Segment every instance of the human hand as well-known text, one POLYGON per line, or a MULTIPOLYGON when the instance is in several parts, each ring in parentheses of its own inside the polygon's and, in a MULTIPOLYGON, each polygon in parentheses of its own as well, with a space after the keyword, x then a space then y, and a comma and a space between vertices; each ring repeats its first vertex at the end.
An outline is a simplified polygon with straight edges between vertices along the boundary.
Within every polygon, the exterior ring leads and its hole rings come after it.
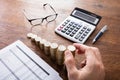
POLYGON ((81 54, 85 54, 86 59, 82 62, 81 62, 80 66, 81 65, 80 67, 82 68, 78 69, 77 69, 75 65, 75 61, 73 56, 71 52, 68 50, 65 51, 65 64, 67 69, 68 75, 68 79, 71 80, 104 80, 105 75, 104 66, 102 62, 101 56, 99 50, 97 48, 93 47, 91 47, 84 45, 76 43, 72 44, 76 47, 76 53, 81 54))

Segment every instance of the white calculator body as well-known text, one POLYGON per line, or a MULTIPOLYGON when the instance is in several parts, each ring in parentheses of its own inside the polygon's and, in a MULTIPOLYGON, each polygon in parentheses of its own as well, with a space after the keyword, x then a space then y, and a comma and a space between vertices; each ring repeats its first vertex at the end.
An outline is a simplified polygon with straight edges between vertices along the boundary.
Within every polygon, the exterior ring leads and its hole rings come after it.
POLYGON ((56 33, 74 42, 81 43, 85 43, 85 42, 91 34, 95 29, 101 18, 102 17, 95 14, 79 8, 75 8, 70 15, 71 16, 69 16, 58 26, 57 27, 55 30, 56 33))

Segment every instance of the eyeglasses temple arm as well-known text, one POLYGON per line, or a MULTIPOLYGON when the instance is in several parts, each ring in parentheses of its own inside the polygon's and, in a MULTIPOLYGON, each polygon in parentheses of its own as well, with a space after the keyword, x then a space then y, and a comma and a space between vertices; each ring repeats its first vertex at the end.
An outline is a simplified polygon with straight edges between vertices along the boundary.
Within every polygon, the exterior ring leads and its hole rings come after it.
POLYGON ((57 14, 55 10, 50 4, 46 3, 47 4, 43 4, 43 7, 47 5, 49 5, 52 10, 57 14))

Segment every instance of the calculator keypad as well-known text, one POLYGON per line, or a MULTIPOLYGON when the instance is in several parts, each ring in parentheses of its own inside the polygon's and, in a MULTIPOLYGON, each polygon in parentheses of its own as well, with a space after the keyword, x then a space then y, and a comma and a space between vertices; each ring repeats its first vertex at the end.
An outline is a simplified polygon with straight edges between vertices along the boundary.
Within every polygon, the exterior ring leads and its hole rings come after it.
POLYGON ((77 42, 84 43, 84 42, 86 38, 86 36, 87 38, 89 34, 90 36, 90 32, 91 33, 93 29, 88 26, 90 25, 85 25, 81 22, 75 22, 75 21, 68 18, 69 19, 66 19, 63 23, 58 26, 60 27, 57 27, 57 31, 56 32, 69 39, 72 39, 72 41, 77 42), (77 41, 74 41, 75 40, 77 41))

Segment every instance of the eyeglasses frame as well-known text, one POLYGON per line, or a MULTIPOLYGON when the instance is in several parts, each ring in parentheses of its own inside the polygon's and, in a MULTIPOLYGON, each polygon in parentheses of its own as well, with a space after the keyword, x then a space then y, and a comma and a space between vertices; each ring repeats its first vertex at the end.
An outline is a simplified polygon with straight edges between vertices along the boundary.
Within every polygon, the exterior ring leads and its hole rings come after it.
MULTIPOLYGON (((55 10, 50 4, 46 3, 47 4, 43 4, 43 8, 45 9, 45 6, 48 5, 49 5, 49 6, 54 12, 54 14, 46 16, 47 17, 41 18, 30 19, 29 20, 25 14, 24 12, 24 14, 26 18, 30 23, 33 27, 34 26, 41 25, 45 19, 48 23, 53 21, 57 18, 58 14, 55 10), (39 19, 43 19, 42 20, 40 24, 36 24, 34 25, 33 26, 32 21, 37 20, 39 19), (51 20, 52 21, 47 21, 47 18, 51 16, 55 16, 55 19, 51 20)), ((22 11, 26 12, 25 9, 22 11)))

